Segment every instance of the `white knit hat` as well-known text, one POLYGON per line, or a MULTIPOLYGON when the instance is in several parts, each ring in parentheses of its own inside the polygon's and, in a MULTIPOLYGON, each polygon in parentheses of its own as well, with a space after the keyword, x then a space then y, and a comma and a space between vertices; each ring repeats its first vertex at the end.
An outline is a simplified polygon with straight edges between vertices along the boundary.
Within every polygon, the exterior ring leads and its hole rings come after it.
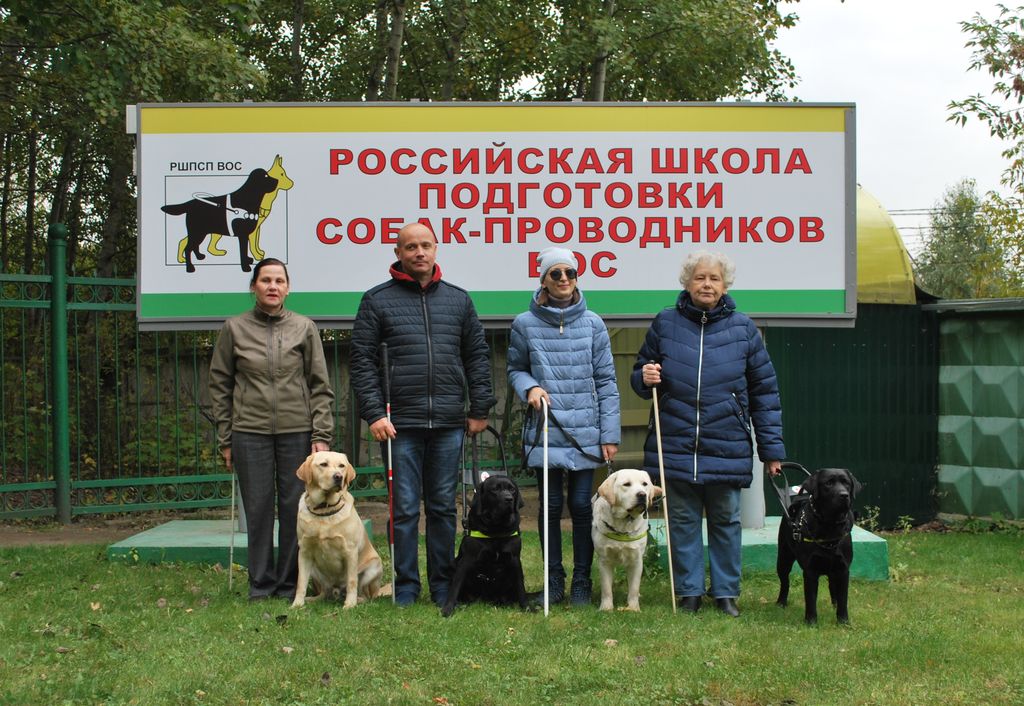
POLYGON ((555 266, 561 264, 573 269, 577 268, 577 264, 575 256, 571 250, 555 247, 549 247, 539 253, 539 268, 541 282, 550 269, 555 266))

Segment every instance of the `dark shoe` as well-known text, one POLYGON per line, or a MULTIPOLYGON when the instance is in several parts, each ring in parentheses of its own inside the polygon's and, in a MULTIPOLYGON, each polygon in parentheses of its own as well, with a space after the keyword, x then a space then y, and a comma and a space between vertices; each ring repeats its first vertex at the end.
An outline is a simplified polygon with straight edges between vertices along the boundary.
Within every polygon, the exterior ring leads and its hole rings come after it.
POLYGON ((740 612, 736 604, 735 599, 726 597, 724 598, 719 598, 715 599, 717 609, 726 614, 735 618, 739 617, 740 612))
POLYGON ((573 579, 570 590, 570 602, 572 606, 588 606, 591 604, 592 590, 592 581, 588 578, 586 579, 573 579))
MULTIPOLYGON (((565 597, 564 590, 564 580, 549 579, 549 593, 548 600, 550 605, 554 605, 562 603, 565 597)), ((544 600, 544 593, 541 591, 537 593, 535 601, 538 606, 543 606, 544 600)))
POLYGON ((702 601, 701 596, 686 596, 677 598, 677 604, 680 609, 687 612, 696 613, 700 610, 702 601))
POLYGON ((409 593, 400 593, 395 595, 395 606, 402 608, 413 605, 417 599, 416 595, 409 593))

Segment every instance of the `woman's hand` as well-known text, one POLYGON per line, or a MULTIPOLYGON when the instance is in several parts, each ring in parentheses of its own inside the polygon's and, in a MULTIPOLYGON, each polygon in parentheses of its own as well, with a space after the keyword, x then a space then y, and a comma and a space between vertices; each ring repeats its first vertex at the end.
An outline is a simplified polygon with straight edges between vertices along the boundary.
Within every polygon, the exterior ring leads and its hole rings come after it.
POLYGON ((661 383, 661 366, 659 363, 651 362, 642 366, 642 380, 646 387, 655 387, 661 383))
POLYGON ((610 463, 614 458, 617 452, 618 446, 617 444, 602 444, 601 446, 603 455, 605 460, 610 463))
POLYGON ((767 473, 771 476, 778 476, 781 472, 781 466, 782 462, 777 460, 769 461, 764 463, 764 467, 767 473))
POLYGON ((527 398, 527 402, 535 409, 539 411, 541 410, 541 401, 544 400, 550 409, 551 406, 550 399, 547 392, 539 386, 535 386, 528 391, 527 398))

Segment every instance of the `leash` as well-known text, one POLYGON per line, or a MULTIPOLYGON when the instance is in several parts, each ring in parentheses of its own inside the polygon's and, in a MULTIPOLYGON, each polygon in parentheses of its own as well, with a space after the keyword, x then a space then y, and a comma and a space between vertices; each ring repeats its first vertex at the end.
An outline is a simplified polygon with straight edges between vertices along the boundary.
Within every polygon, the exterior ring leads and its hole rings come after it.
MULTIPOLYGON (((612 471, 611 462, 601 457, 596 456, 585 451, 579 443, 560 423, 549 406, 545 405, 547 419, 557 428, 571 445, 585 458, 600 465, 607 465, 610 473, 612 471)), ((530 448, 526 449, 524 444, 523 462, 524 466, 530 453, 540 444, 542 432, 542 425, 538 424, 535 431, 535 436, 532 444, 530 448)), ((531 405, 527 405, 527 423, 531 419, 534 414, 534 409, 531 405)))
POLYGON ((791 510, 794 498, 800 495, 800 486, 791 484, 786 474, 786 469, 796 469, 804 473, 806 477, 801 482, 812 475, 805 467, 798 463, 790 461, 784 461, 781 465, 779 476, 769 476, 772 486, 778 498, 783 511, 787 516, 791 516, 791 510), (781 488, 776 481, 780 477, 785 485, 781 488))

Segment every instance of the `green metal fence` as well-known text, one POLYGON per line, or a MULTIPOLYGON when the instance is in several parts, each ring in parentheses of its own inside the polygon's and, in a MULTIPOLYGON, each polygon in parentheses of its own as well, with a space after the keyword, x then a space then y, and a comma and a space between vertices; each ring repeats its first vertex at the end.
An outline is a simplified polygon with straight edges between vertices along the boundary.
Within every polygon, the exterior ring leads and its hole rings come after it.
MULTIPOLYGON (((208 409, 207 370, 217 332, 205 331, 140 332, 136 323, 135 279, 0 274, 0 514, 0 519, 50 516, 65 522, 80 514, 225 507, 231 502, 231 477, 220 461, 214 428, 203 412, 208 409)), ((321 334, 335 396, 334 410, 336 447, 347 452, 359 471, 352 493, 358 497, 386 496, 379 445, 371 442, 355 410, 348 369, 349 331, 324 329, 321 334)), ((498 384, 499 405, 492 423, 510 438, 519 438, 510 425, 521 424, 520 405, 505 402, 505 388, 498 384)), ((503 381, 507 330, 487 331, 492 350, 493 380, 503 381)), ((63 237, 51 231, 51 255, 62 255, 63 237)), ((480 464, 493 466, 497 450, 486 447, 480 464)), ((519 457, 515 442, 506 442, 509 459, 519 457)), ((65 264, 51 262, 50 271, 63 273, 65 264)))

